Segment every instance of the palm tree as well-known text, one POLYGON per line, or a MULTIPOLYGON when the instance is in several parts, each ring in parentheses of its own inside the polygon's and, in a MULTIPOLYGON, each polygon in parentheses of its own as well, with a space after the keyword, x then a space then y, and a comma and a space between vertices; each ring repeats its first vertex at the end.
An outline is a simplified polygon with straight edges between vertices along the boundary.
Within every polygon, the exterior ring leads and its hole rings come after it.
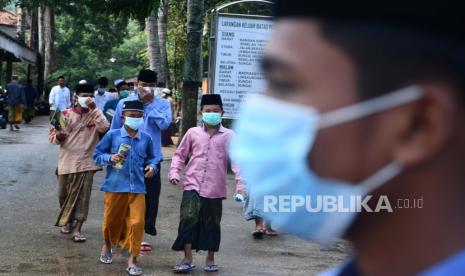
POLYGON ((159 39, 158 32, 158 15, 157 10, 159 9, 154 9, 150 14, 145 20, 145 28, 147 36, 147 46, 148 50, 149 58, 150 69, 156 71, 160 75, 160 69, 161 59, 159 39))
POLYGON ((197 122, 197 106, 198 92, 201 82, 201 39, 203 24, 203 20, 204 0, 188 0, 187 36, 186 43, 185 61, 184 68, 183 93, 182 102, 182 118, 181 137, 186 133, 189 128, 196 126, 197 122))
POLYGON ((167 47, 166 42, 167 44, 167 29, 168 25, 167 22, 169 6, 169 0, 163 0, 160 2, 160 6, 158 14, 158 30, 161 60, 160 67, 159 77, 160 81, 165 83, 167 87, 169 83, 169 71, 168 66, 167 47))

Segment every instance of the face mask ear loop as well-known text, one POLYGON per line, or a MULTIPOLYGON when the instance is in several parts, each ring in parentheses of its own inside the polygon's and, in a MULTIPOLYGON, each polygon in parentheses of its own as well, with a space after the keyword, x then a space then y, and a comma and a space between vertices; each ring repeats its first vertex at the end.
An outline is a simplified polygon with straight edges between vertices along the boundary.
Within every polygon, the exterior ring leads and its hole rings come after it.
POLYGON ((383 111, 405 104, 412 102, 421 98, 424 94, 421 88, 417 85, 413 85, 402 89, 391 92, 385 95, 368 100, 332 111, 330 111, 321 115, 321 120, 319 126, 320 129, 330 127, 357 119, 383 111))
POLYGON ((363 189, 368 193, 374 190, 391 180, 397 176, 402 172, 403 168, 402 164, 396 161, 394 161, 387 165, 383 168, 372 175, 360 183, 358 186, 363 189))

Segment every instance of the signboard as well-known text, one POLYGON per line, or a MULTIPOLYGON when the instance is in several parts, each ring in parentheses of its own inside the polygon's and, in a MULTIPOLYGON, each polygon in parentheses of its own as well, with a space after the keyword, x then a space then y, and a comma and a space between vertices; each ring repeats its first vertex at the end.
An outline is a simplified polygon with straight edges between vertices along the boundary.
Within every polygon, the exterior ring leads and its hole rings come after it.
POLYGON ((260 69, 259 64, 262 52, 272 31, 273 22, 269 18, 258 17, 236 16, 228 16, 220 14, 217 19, 215 57, 214 70, 212 86, 212 93, 221 95, 225 113, 224 118, 236 119, 238 114, 241 103, 248 95, 260 93, 265 89, 265 81, 264 76, 260 69))

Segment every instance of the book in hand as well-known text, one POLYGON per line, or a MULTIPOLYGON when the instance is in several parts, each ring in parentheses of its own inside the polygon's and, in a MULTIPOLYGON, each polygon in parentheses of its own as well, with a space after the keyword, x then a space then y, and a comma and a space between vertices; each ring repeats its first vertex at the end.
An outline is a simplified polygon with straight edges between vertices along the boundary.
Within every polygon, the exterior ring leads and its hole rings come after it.
POLYGON ((58 107, 54 112, 50 122, 57 130, 62 131, 66 130, 68 128, 68 124, 66 118, 62 112, 58 107))

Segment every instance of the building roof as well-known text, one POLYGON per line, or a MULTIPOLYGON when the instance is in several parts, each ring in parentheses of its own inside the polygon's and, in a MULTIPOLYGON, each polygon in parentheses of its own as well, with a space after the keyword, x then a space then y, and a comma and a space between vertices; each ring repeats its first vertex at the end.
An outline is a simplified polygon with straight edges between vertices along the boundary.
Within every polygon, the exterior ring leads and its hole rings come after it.
POLYGON ((5 25, 10 25, 15 26, 17 22, 17 18, 16 14, 7 10, 2 9, 1 11, 0 9, 0 24, 5 25))

